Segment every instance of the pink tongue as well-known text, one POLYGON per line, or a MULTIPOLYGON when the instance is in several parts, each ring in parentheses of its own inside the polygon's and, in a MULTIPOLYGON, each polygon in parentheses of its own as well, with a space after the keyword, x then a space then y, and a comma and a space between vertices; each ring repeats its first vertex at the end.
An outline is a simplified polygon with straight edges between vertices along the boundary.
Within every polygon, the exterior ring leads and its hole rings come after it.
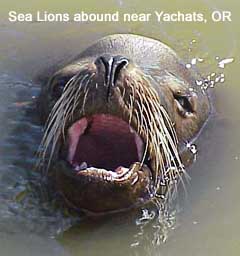
POLYGON ((135 132, 131 132, 129 125, 121 119, 113 116, 102 114, 97 115, 94 115, 88 118, 82 118, 71 126, 68 132, 68 143, 69 149, 68 156, 68 160, 74 167, 79 166, 85 162, 89 168, 90 167, 103 168, 107 170, 114 170, 120 166, 128 167, 133 163, 138 161, 142 150, 142 142, 135 132))

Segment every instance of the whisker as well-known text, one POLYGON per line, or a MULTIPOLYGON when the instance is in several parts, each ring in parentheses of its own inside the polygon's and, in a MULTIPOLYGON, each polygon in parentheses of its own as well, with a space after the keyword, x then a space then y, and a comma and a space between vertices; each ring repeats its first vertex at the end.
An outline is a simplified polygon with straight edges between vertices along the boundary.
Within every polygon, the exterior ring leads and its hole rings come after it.
MULTIPOLYGON (((90 79, 95 75, 93 74, 86 73, 82 76, 83 68, 75 75, 69 79, 65 86, 62 94, 55 104, 50 113, 45 126, 45 131, 41 142, 38 150, 39 160, 36 167, 40 166, 42 163, 44 164, 46 158, 47 152, 51 144, 51 149, 49 153, 48 162, 44 172, 42 172, 46 175, 55 152, 56 147, 61 136, 65 141, 65 130, 66 124, 72 116, 70 113, 73 113, 75 110, 77 105, 77 101, 81 95, 82 91, 82 86, 85 80, 89 78, 87 82, 88 84, 90 79), (76 85, 79 83, 79 86, 76 85)), ((85 102, 88 93, 84 96, 85 102)))
MULTIPOLYGON (((178 143, 178 140, 175 128, 167 112, 161 103, 156 91, 149 85, 147 78, 143 77, 142 81, 134 82, 137 81, 133 78, 131 82, 126 83, 131 92, 129 98, 129 120, 130 124, 133 116, 135 117, 137 124, 137 131, 141 137, 145 139, 145 148, 142 160, 141 161, 141 166, 144 162, 148 151, 148 153, 154 167, 154 171, 153 175, 157 192, 159 185, 160 187, 161 180, 165 180, 165 183, 169 184, 169 188, 167 191, 166 197, 171 200, 177 192, 177 179, 181 182, 185 191, 185 184, 183 177, 186 179, 187 175, 180 158, 177 147, 178 143), (133 111, 133 104, 135 109, 133 111)), ((125 106, 128 106, 127 102, 125 106)))

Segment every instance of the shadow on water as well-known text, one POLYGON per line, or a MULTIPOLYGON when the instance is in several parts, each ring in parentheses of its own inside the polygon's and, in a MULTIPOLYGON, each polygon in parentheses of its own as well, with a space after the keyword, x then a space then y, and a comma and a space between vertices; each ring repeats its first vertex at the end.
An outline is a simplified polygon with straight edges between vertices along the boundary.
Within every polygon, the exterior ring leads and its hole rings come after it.
POLYGON ((50 215, 48 210, 44 212, 44 208, 40 206, 40 200, 32 191, 30 184, 38 179, 38 174, 31 171, 36 161, 35 156, 36 149, 42 132, 41 127, 34 122, 31 104, 39 91, 39 87, 34 86, 31 82, 23 81, 11 75, 6 74, 2 74, 0 79, 1 81, 0 92, 2 99, 0 105, 1 135, 0 145, 1 151, 0 184, 0 243, 2 255, 35 255, 61 255, 61 251, 53 240, 45 241, 43 234, 47 234, 49 236, 52 232, 50 227, 53 222, 57 221, 57 216, 50 215))

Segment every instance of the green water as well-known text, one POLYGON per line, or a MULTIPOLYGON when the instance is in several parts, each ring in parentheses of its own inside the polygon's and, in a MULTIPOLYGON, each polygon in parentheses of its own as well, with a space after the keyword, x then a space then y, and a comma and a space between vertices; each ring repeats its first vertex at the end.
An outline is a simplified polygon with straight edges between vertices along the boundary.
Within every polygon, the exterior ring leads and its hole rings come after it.
POLYGON ((235 0, 164 1, 150 0, 145 2, 117 0, 90 1, 0 1, 0 155, 0 255, 106 255, 212 255, 240 255, 239 219, 240 211, 239 197, 240 191, 240 138, 239 134, 240 124, 240 89, 238 81, 240 46, 240 37, 239 28, 240 24, 239 11, 240 4, 235 0), (192 180, 188 186, 188 198, 178 206, 179 211, 173 215, 172 222, 163 224, 152 221, 143 228, 136 223, 139 217, 132 214, 108 217, 104 220, 81 221, 78 225, 71 226, 71 220, 63 218, 61 214, 42 207, 36 198, 29 198, 22 207, 15 203, 16 195, 27 188, 28 173, 33 165, 33 154, 41 134, 41 128, 33 124, 30 118, 26 117, 25 108, 16 107, 16 102, 28 102, 39 93, 39 87, 32 82, 33 77, 46 68, 64 59, 74 56, 95 40, 105 35, 114 33, 134 33, 156 38, 168 44, 189 64, 193 58, 201 58, 205 61, 197 63, 198 68, 205 77, 214 72, 218 74, 225 73, 225 83, 217 83, 213 91, 214 112, 197 143, 199 153, 196 163, 188 170, 192 180), (8 12, 14 10, 18 12, 33 13, 39 11, 76 13, 83 10, 87 12, 115 12, 126 13, 141 12, 150 13, 156 11, 177 12, 202 12, 207 18, 215 9, 232 11, 232 22, 213 23, 209 18, 207 23, 179 23, 171 22, 157 23, 154 19, 148 22, 80 23, 41 23, 37 22, 23 23, 9 23, 8 12), (226 65, 224 69, 219 69, 217 56, 221 59, 234 58, 234 62, 226 65), (160 244, 156 243, 159 237, 160 244))

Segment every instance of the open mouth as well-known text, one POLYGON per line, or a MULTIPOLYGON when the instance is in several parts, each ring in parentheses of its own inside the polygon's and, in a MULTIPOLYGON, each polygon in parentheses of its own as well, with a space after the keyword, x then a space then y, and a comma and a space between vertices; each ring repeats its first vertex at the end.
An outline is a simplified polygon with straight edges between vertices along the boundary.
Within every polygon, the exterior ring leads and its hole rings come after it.
POLYGON ((67 129, 66 140, 60 152, 61 159, 55 164, 56 170, 58 191, 62 194, 65 200, 70 207, 93 213, 97 213, 112 212, 126 209, 140 205, 150 200, 152 187, 152 175, 151 170, 144 160, 145 144, 141 138, 133 128, 127 122, 116 116, 108 114, 95 114, 91 116, 83 117, 76 121, 67 129))
POLYGON ((72 124, 68 130, 67 139, 67 161, 76 172, 88 171, 88 174, 99 176, 98 174, 101 169, 104 173, 108 172, 108 176, 111 175, 123 173, 128 171, 131 165, 142 160, 144 148, 144 143, 135 130, 126 122, 118 117, 106 114, 96 114, 89 117, 84 117, 72 124))

